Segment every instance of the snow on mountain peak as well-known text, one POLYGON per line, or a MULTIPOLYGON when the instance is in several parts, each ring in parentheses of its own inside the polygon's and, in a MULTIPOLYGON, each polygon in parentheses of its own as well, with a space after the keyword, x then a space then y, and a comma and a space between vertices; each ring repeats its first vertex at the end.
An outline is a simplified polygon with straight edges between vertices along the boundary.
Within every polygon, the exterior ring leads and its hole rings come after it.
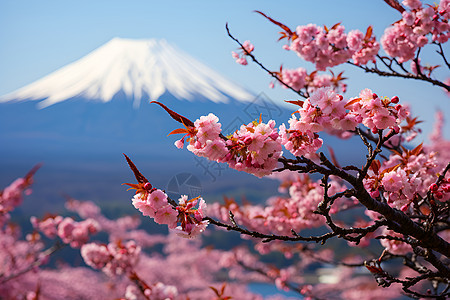
POLYGON ((167 92, 179 99, 194 100, 198 97, 202 97, 217 103, 221 102, 226 103, 231 98, 241 101, 249 101, 253 99, 252 95, 241 87, 235 84, 164 40, 148 39, 138 40, 119 38, 114 38, 82 58, 18 90, 0 98, 0 103, 15 100, 39 100, 38 107, 42 108, 76 97, 105 102, 110 101, 117 93, 122 92, 129 98, 134 99, 133 106, 138 108, 142 98, 155 100, 167 92))

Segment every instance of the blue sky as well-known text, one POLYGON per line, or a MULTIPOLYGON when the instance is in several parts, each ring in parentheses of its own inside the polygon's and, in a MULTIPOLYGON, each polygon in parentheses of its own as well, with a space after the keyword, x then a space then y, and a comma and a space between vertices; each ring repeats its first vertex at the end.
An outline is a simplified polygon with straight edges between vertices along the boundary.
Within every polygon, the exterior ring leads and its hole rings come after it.
MULTIPOLYGON (((281 49, 282 43, 276 43, 278 28, 251 11, 260 10, 291 27, 311 23, 330 25, 340 22, 349 30, 357 28, 363 30, 369 25, 373 25, 376 36, 380 37, 387 26, 400 18, 399 13, 389 7, 381 0, 322 0, 318 6, 316 1, 171 1, 120 1, 108 0, 86 1, 52 1, 48 0, 32 1, 1 0, 0 8, 0 95, 11 92, 48 74, 65 65, 78 59, 115 37, 134 38, 164 38, 211 67, 256 93, 263 92, 275 100, 292 99, 296 96, 278 87, 272 90, 267 87, 271 79, 255 65, 244 67, 235 64, 229 53, 237 47, 226 35, 224 23, 228 22, 233 34, 243 41, 249 39, 255 44, 255 55, 271 69, 276 70, 282 62, 287 68, 305 67, 312 71, 312 66, 299 59, 296 55, 281 49)), ((389 96, 398 95, 402 101, 410 102, 414 112, 421 112, 423 119, 431 120, 436 108, 449 112, 449 99, 441 90, 424 83, 403 80, 380 78, 360 72, 347 66, 336 70, 346 70, 345 74, 350 77, 347 97, 355 96, 364 87, 372 88, 377 94, 389 96)), ((428 122, 423 125, 426 132, 431 128, 432 122, 428 122)))

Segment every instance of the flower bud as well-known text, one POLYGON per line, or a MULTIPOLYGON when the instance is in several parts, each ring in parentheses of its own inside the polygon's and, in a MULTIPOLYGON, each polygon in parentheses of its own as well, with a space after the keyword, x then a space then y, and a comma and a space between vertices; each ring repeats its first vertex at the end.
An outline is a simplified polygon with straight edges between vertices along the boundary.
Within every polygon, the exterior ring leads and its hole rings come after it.
POLYGON ((395 96, 391 98, 391 103, 397 104, 399 101, 399 97, 397 96, 395 96))
POLYGON ((438 185, 435 183, 434 183, 430 185, 430 189, 432 192, 436 192, 438 189, 438 185))
POLYGON ((375 190, 375 191, 370 192, 370 196, 373 198, 378 198, 380 195, 379 190, 375 190))
POLYGON ((144 184, 144 189, 148 191, 152 189, 152 185, 148 182, 144 184))

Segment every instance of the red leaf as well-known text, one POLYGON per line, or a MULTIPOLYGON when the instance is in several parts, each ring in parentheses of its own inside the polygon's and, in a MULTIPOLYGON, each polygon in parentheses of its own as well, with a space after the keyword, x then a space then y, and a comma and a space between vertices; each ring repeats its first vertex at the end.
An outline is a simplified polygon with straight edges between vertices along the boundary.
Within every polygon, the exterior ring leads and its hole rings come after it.
POLYGON ((125 157, 130 168, 133 172, 137 181, 140 183, 147 183, 148 181, 140 172, 131 160, 127 155, 123 153, 123 154, 125 157))
POLYGON ((385 4, 386 2, 387 4, 401 13, 402 13, 406 10, 405 9, 402 5, 401 6, 397 0, 384 0, 385 4))
POLYGON ((281 36, 280 37, 277 41, 279 41, 283 39, 288 37, 288 35, 284 32, 279 32, 281 36))
POLYGON ((185 125, 186 126, 194 127, 194 123, 192 121, 185 117, 173 111, 167 107, 163 104, 159 102, 155 101, 151 101, 150 103, 155 103, 159 105, 175 120, 185 125))
MULTIPOLYGON (((296 36, 296 34, 290 30, 290 28, 283 24, 269 17, 260 11, 255 10, 257 11, 253 11, 257 13, 258 13, 267 19, 274 24, 278 26, 287 32, 289 36, 296 36)), ((282 38, 284 38, 283 36, 282 38)))
POLYGON ((218 297, 220 297, 220 293, 219 292, 215 287, 211 286, 209 286, 210 290, 211 288, 217 296, 218 297))
POLYGON ((371 167, 372 169, 375 174, 377 175, 379 174, 379 170, 381 165, 379 160, 374 160, 373 162, 372 160, 371 167))
POLYGON ((289 100, 285 100, 285 102, 297 105, 301 107, 303 106, 304 102, 305 101, 299 100, 291 100, 293 101, 289 100))
POLYGON ((411 154, 417 156, 422 151, 423 147, 423 143, 420 144, 415 148, 412 150, 411 149, 411 154))
POLYGON ((221 289, 221 293, 223 296, 224 292, 226 286, 226 283, 223 283, 221 289))
POLYGON ((310 79, 313 80, 315 76, 318 72, 317 70, 314 71, 309 74, 310 79))
POLYGON ((190 133, 186 130, 188 129, 180 128, 178 129, 176 129, 169 133, 168 136, 174 134, 190 133))
POLYGON ((403 164, 401 163, 398 164, 392 167, 386 169, 382 171, 381 175, 385 176, 383 175, 385 174, 396 170, 403 164))
POLYGON ((372 35, 373 31, 373 27, 371 26, 369 26, 366 31, 365 38, 365 40, 369 40, 372 35))
POLYGON ((380 267, 368 265, 365 265, 365 266, 371 273, 375 274, 379 274, 383 273, 383 271, 380 267))
POLYGON ((331 28, 330 30, 333 30, 337 28, 341 23, 341 22, 334 24, 331 28))

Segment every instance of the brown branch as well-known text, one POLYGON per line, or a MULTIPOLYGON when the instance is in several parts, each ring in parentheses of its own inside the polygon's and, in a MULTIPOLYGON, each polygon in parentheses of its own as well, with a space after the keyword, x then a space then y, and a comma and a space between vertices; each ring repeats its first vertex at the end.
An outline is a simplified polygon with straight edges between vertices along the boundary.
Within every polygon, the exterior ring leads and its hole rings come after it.
POLYGON ((430 77, 423 75, 416 75, 409 73, 410 72, 404 74, 396 72, 391 67, 387 67, 390 69, 390 72, 384 71, 381 70, 376 67, 372 68, 365 66, 358 65, 350 61, 346 62, 351 65, 359 68, 363 70, 367 73, 373 73, 383 77, 397 77, 401 78, 419 80, 428 82, 432 84, 433 85, 439 86, 445 89, 450 92, 450 86, 438 80, 430 78, 430 77))
POLYGON ((439 43, 433 42, 438 45, 439 49, 439 50, 436 51, 442 58, 445 63, 448 69, 449 68, 450 70, 450 64, 446 58, 445 54, 443 50, 442 45, 443 44, 439 43))

